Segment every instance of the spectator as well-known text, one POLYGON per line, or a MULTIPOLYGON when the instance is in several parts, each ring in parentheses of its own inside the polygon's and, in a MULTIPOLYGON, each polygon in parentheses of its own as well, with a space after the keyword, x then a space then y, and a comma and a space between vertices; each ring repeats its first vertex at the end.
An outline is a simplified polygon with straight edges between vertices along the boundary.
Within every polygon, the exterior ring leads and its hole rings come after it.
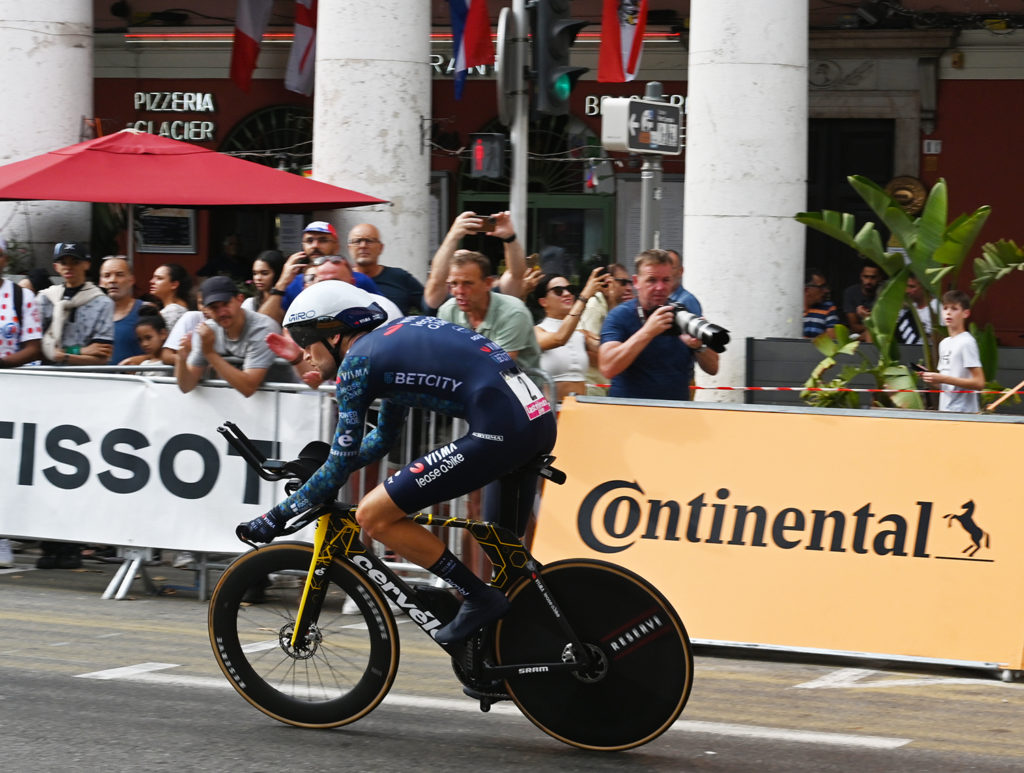
POLYGON ((169 365, 175 365, 178 352, 183 345, 191 346, 191 338, 199 324, 206 318, 206 314, 200 302, 199 310, 186 311, 170 330, 160 354, 163 363, 169 365))
MULTIPOLYGON (((34 291, 15 284, 12 280, 0 276, 0 363, 0 368, 12 368, 36 362, 41 357, 41 343, 42 331, 40 314, 34 291)), ((6 242, 0 238, 0 275, 5 271, 8 261, 6 242)))
POLYGON ((583 310, 590 299, 610 281, 603 266, 592 271, 582 292, 577 296, 575 290, 564 276, 556 275, 545 277, 538 286, 535 294, 536 301, 546 316, 534 327, 541 352, 541 367, 555 383, 557 400, 561 401, 567 394, 586 394, 586 372, 588 365, 586 337, 577 328, 583 310))
POLYGON ((907 305, 902 309, 897 321, 896 333, 897 341, 903 344, 922 344, 921 330, 928 341, 932 340, 933 322, 933 315, 938 320, 941 310, 938 300, 929 297, 921 282, 911 273, 907 278, 906 293, 907 305), (914 317, 915 311, 921 326, 915 322, 914 317))
POLYGON ((79 243, 58 243, 54 249, 54 270, 64 279, 64 284, 51 286, 38 295, 43 332, 42 345, 43 356, 48 363, 63 365, 109 365, 113 347, 114 335, 113 312, 114 302, 85 277, 91 261, 85 246, 79 243))
POLYGON ((849 329, 866 340, 870 339, 862 320, 868 317, 877 297, 877 292, 881 279, 881 270, 875 265, 864 265, 861 270, 859 284, 849 286, 844 290, 842 308, 849 329))
POLYGON ((24 278, 20 280, 18 284, 22 287, 30 290, 37 294, 48 287, 52 286, 49 273, 46 269, 40 268, 31 268, 26 274, 24 278))
POLYGON ((587 376, 587 394, 602 396, 607 395, 607 387, 599 386, 604 380, 598 368, 598 351, 602 326, 610 310, 621 303, 633 299, 633 290, 632 279, 623 265, 616 263, 606 266, 610 281, 588 301, 582 315, 579 327, 583 332, 586 338, 588 356, 590 363, 587 376))
POLYGON ((239 250, 239 240, 237 234, 228 234, 222 241, 220 253, 209 258, 206 264, 197 271, 197 276, 205 278, 216 275, 227 275, 238 281, 244 281, 247 277, 248 267, 238 254, 239 250))
POLYGON ((812 339, 824 333, 834 340, 835 336, 835 325, 839 323, 839 317, 835 306, 829 298, 829 287, 826 279, 822 273, 813 269, 808 271, 805 281, 804 292, 803 337, 812 339))
POLYGON ((448 281, 453 297, 444 302, 438 310, 437 317, 473 330, 485 336, 504 349, 531 378, 540 386, 543 379, 539 372, 540 362, 540 350, 534 330, 532 316, 523 302, 512 295, 490 292, 494 282, 487 257, 479 253, 460 250, 449 261, 448 281))
POLYGON ((158 299, 162 305, 160 312, 164 318, 168 328, 172 328, 182 314, 195 308, 191 298, 192 292, 192 279, 184 268, 177 264, 169 263, 160 266, 155 269, 150 281, 150 293, 158 299))
POLYGON ((676 285, 669 297, 670 301, 682 304, 690 312, 699 316, 703 314, 701 305, 697 298, 683 287, 682 281, 684 270, 682 254, 674 250, 665 250, 672 259, 675 273, 675 279, 676 285))
POLYGON ((449 297, 449 289, 447 284, 451 262, 463 237, 468 235, 483 234, 499 238, 504 244, 503 250, 506 268, 498 283, 499 291, 521 300, 528 295, 523 286, 526 264, 524 249, 517 237, 510 213, 506 211, 491 216, 495 220, 493 229, 487 230, 488 223, 484 217, 471 211, 466 211, 457 216, 433 258, 424 291, 423 301, 427 309, 438 309, 449 297))
MULTIPOLYGON (((271 317, 280 324, 291 302, 306 286, 304 275, 305 268, 314 263, 320 257, 340 255, 340 246, 334 226, 324 221, 312 221, 303 230, 302 248, 288 257, 284 264, 282 272, 259 311, 271 317)), ((371 293, 379 293, 375 283, 364 274, 357 274, 354 281, 355 285, 371 293)))
POLYGON ((619 305, 610 311, 603 326, 598 357, 600 370, 603 376, 612 380, 609 396, 642 399, 685 400, 689 398, 689 386, 693 363, 697 363, 705 372, 714 375, 718 369, 718 354, 707 347, 698 339, 672 329, 675 323, 673 309, 666 305, 675 280, 675 268, 671 257, 664 250, 645 250, 637 256, 634 280, 637 298, 619 305))
POLYGON ((144 304, 142 300, 134 298, 133 293, 135 278, 126 256, 119 255, 105 257, 101 264, 99 279, 101 288, 107 292, 107 296, 114 302, 113 316, 114 322, 114 339, 111 363, 122 364, 125 360, 142 354, 136 335, 135 326, 139 318, 139 312, 144 304))
POLYGON ((920 373, 921 380, 930 385, 940 384, 939 411, 954 412, 977 412, 979 408, 978 393, 969 390, 982 390, 986 384, 977 343, 966 327, 970 312, 971 298, 967 293, 957 290, 945 292, 942 298, 942 318, 949 335, 939 343, 939 363, 938 372, 927 371, 920 373))
MULTIPOLYGON (((162 316, 156 308, 151 306, 144 306, 141 310, 135 328, 137 344, 141 351, 139 355, 128 358, 120 364, 126 365, 163 365, 162 352, 166 344, 169 332, 162 316)), ((138 375, 164 375, 159 370, 150 372, 139 372, 138 375)))
POLYGON ((263 250, 252 263, 252 283, 254 290, 254 294, 243 302, 243 308, 257 312, 268 298, 272 289, 281 276, 285 260, 283 254, 277 250, 263 250))
POLYGON ((355 264, 354 270, 373 279, 378 288, 378 293, 388 298, 405 314, 410 314, 423 308, 423 285, 411 274, 402 268, 381 265, 378 260, 384 248, 378 229, 370 224, 358 224, 350 230, 347 242, 349 256, 355 264))
POLYGON ((202 378, 208 365, 220 377, 245 396, 250 397, 263 382, 274 359, 274 354, 267 345, 265 340, 268 333, 281 331, 279 325, 262 314, 241 308, 243 296, 238 292, 233 280, 224 276, 213 276, 203 282, 200 291, 208 319, 197 327, 190 340, 186 339, 179 348, 175 362, 175 376, 182 392, 187 393, 193 390, 202 378), (229 356, 240 359, 242 364, 238 367, 224 359, 229 356))

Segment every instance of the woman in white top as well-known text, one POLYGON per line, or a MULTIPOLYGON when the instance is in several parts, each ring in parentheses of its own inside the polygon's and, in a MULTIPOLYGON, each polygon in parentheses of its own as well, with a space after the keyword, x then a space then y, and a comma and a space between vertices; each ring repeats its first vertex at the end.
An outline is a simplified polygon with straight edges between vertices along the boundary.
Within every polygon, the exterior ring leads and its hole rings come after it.
POLYGON ((162 265, 155 269, 150 281, 150 293, 156 297, 162 304, 160 312, 166 323, 168 329, 173 328, 178 319, 187 311, 196 308, 191 300, 192 278, 182 266, 171 263, 162 265))
POLYGON ((582 291, 578 295, 565 277, 557 274, 543 277, 534 292, 535 299, 546 317, 534 328, 541 351, 541 367, 556 384, 556 398, 560 401, 568 394, 586 394, 586 374, 589 363, 584 334, 576 329, 583 309, 589 299, 606 285, 607 277, 604 267, 598 267, 592 271, 582 291))

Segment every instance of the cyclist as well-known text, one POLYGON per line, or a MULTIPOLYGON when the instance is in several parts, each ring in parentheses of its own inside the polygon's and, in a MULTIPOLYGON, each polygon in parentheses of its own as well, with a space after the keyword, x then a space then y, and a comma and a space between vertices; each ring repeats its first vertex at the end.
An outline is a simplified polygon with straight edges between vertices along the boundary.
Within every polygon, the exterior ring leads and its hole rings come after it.
POLYGON ((369 294, 344 282, 324 282, 303 290, 289 308, 284 325, 311 365, 325 378, 335 377, 339 419, 328 460, 300 489, 262 516, 237 526, 240 538, 256 542, 273 541, 290 517, 331 499, 350 473, 385 455, 398 438, 409 407, 421 407, 467 421, 467 434, 409 463, 363 497, 355 516, 365 533, 449 583, 465 597, 456 617, 434 634, 442 644, 460 641, 506 612, 509 604, 502 592, 484 583, 429 531, 404 517, 408 514, 467 493, 493 481, 502 480, 502 499, 513 498, 515 524, 502 523, 522 535, 536 491, 537 471, 523 466, 552 449, 556 437, 555 419, 548 402, 507 352, 475 331, 428 316, 404 317, 382 326, 388 316, 369 294), (364 420, 373 400, 382 399, 377 427, 364 436, 364 420))

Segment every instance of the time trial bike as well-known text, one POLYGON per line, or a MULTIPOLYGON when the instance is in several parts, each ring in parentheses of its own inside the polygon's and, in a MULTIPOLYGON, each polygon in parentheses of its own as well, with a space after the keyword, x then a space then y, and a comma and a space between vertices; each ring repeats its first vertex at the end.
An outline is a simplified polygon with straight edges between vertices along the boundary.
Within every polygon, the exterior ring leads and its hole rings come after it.
MULTIPOLYGON (((623 567, 597 560, 569 559, 540 565, 513 532, 494 523, 419 513, 408 517, 423 525, 466 529, 493 563, 492 585, 506 592, 511 605, 506 615, 463 642, 441 646, 449 653, 456 677, 485 712, 496 701, 510 699, 532 723, 552 737, 578 748, 613 751, 634 748, 657 738, 680 716, 691 691, 693 665, 690 643, 682 621, 666 598, 647 581, 623 567)), ((284 723, 307 728, 336 728, 364 717, 384 700, 395 679, 399 661, 399 637, 393 608, 404 614, 429 636, 455 616, 459 603, 449 590, 410 584, 362 542, 352 506, 332 502, 292 518, 284 533, 292 534, 317 520, 314 543, 276 542, 244 553, 225 570, 211 597, 208 616, 210 640, 219 666, 237 691, 257 709, 284 723), (291 575, 295 588, 277 586, 291 575), (247 600, 262 595, 259 604, 247 600)), ((323 463, 330 446, 317 440, 291 461, 267 459, 236 426, 227 421, 217 431, 267 481, 287 480, 286 489, 293 491, 323 463)), ((536 460, 537 472, 555 483, 564 482, 564 474, 550 466, 551 456, 536 460)))

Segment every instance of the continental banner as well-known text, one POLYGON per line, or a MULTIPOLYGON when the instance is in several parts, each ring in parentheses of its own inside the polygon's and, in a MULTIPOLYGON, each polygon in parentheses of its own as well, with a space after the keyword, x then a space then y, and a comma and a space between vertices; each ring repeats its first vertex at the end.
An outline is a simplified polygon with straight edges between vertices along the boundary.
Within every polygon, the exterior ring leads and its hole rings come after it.
POLYGON ((652 581, 672 602, 695 640, 960 662, 1018 670, 1024 665, 1024 523, 1014 464, 1024 440, 1020 419, 880 411, 798 413, 786 408, 698 404, 638 405, 584 398, 563 403, 554 465, 569 475, 565 486, 545 485, 533 550, 541 561, 581 555, 621 564, 652 581))

